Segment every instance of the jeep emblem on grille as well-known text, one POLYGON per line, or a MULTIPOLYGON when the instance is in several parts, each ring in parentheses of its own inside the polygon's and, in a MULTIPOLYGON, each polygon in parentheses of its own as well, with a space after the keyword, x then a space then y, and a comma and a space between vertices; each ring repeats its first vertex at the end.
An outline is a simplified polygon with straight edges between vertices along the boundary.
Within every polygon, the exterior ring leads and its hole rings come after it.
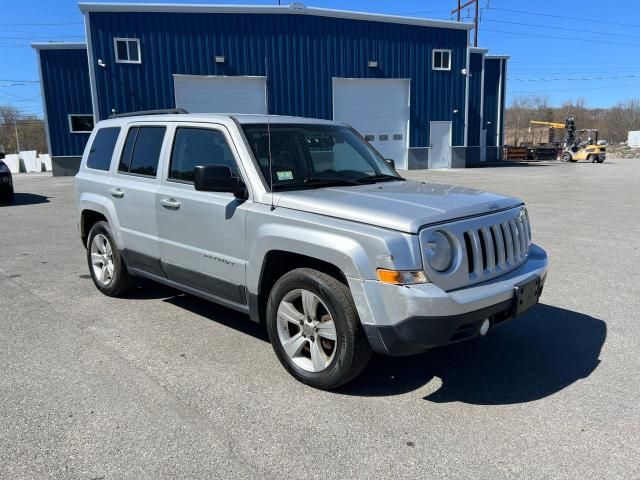
POLYGON ((489 210, 495 210, 499 208, 499 205, 497 203, 493 202, 489 203, 487 203, 486 206, 488 209, 489 210))

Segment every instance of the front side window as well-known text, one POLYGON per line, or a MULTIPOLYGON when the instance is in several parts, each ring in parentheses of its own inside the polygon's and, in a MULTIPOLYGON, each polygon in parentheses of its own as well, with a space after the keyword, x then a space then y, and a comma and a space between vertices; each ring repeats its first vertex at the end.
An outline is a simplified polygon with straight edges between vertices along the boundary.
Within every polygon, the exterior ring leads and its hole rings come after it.
POLYGON ((243 129, 266 183, 269 184, 272 178, 274 189, 292 189, 315 188, 320 186, 361 184, 372 181, 403 180, 397 174, 371 146, 349 127, 334 125, 293 124, 271 124, 269 128, 264 124, 244 124, 243 129), (269 152, 271 152, 272 171, 270 175, 269 168, 269 152))
POLYGON ((140 50, 140 43, 139 39, 123 38, 114 38, 114 46, 116 59, 116 63, 141 63, 140 50))
POLYGON ((166 128, 164 127, 148 126, 143 127, 133 127, 129 129, 119 164, 118 171, 121 173, 127 173, 155 177, 157 173, 158 165, 166 128))
POLYGON ((433 55, 432 64, 433 70, 451 70, 451 50, 435 49, 433 51, 433 55))
POLYGON ((194 171, 196 166, 209 165, 224 165, 230 167, 234 176, 238 176, 237 164, 231 150, 223 133, 217 130, 187 127, 179 127, 176 131, 173 144, 169 173, 169 179, 192 183, 194 182, 194 171))
POLYGON ((90 148, 86 164, 88 168, 106 171, 109 170, 111 161, 115 147, 120 131, 120 127, 108 127, 99 129, 96 134, 90 148))
POLYGON ((69 114, 69 127, 71 133, 89 133, 93 130, 94 124, 94 119, 92 115, 69 114))

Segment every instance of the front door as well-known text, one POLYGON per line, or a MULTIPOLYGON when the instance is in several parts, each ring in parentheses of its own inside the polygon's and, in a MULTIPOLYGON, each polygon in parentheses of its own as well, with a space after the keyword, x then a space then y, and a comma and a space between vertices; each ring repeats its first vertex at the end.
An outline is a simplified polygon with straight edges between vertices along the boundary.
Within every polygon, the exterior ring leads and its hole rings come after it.
POLYGON ((230 166, 235 175, 240 175, 236 153, 227 131, 224 126, 193 124, 176 124, 173 134, 172 149, 169 155, 161 186, 156 197, 156 206, 161 265, 167 276, 171 280, 205 293, 236 304, 245 305, 245 223, 246 211, 249 201, 239 200, 230 193, 196 191, 193 184, 195 166, 213 164, 230 166))
POLYGON ((452 156, 451 147, 452 125, 450 121, 432 121, 430 124, 430 128, 431 148, 429 154, 429 168, 451 168, 451 158, 452 156))

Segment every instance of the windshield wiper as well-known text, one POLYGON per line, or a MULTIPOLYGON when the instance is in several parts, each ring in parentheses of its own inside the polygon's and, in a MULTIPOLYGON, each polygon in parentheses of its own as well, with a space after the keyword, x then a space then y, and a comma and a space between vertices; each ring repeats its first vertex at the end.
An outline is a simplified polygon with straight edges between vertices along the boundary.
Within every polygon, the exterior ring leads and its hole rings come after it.
POLYGON ((273 190, 314 188, 326 186, 348 186, 363 185, 358 181, 345 178, 336 177, 309 176, 303 180, 290 183, 286 183, 274 184, 273 190))
POLYGON ((341 177, 330 177, 314 176, 310 176, 303 179, 304 184, 321 185, 328 184, 351 185, 359 185, 361 184, 359 180, 354 180, 341 177))
POLYGON ((384 181, 394 181, 392 180, 401 181, 406 181, 406 179, 400 176, 384 174, 379 174, 363 177, 356 180, 361 184, 370 183, 374 183, 384 181))

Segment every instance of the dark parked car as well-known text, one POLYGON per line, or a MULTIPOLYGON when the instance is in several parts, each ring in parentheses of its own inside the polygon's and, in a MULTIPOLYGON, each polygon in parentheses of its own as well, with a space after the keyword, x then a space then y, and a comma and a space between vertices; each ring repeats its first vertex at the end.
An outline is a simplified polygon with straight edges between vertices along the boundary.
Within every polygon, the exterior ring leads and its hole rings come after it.
POLYGON ((4 153, 0 152, 0 203, 9 203, 13 201, 14 191, 11 172, 8 166, 2 161, 5 157, 4 153))

